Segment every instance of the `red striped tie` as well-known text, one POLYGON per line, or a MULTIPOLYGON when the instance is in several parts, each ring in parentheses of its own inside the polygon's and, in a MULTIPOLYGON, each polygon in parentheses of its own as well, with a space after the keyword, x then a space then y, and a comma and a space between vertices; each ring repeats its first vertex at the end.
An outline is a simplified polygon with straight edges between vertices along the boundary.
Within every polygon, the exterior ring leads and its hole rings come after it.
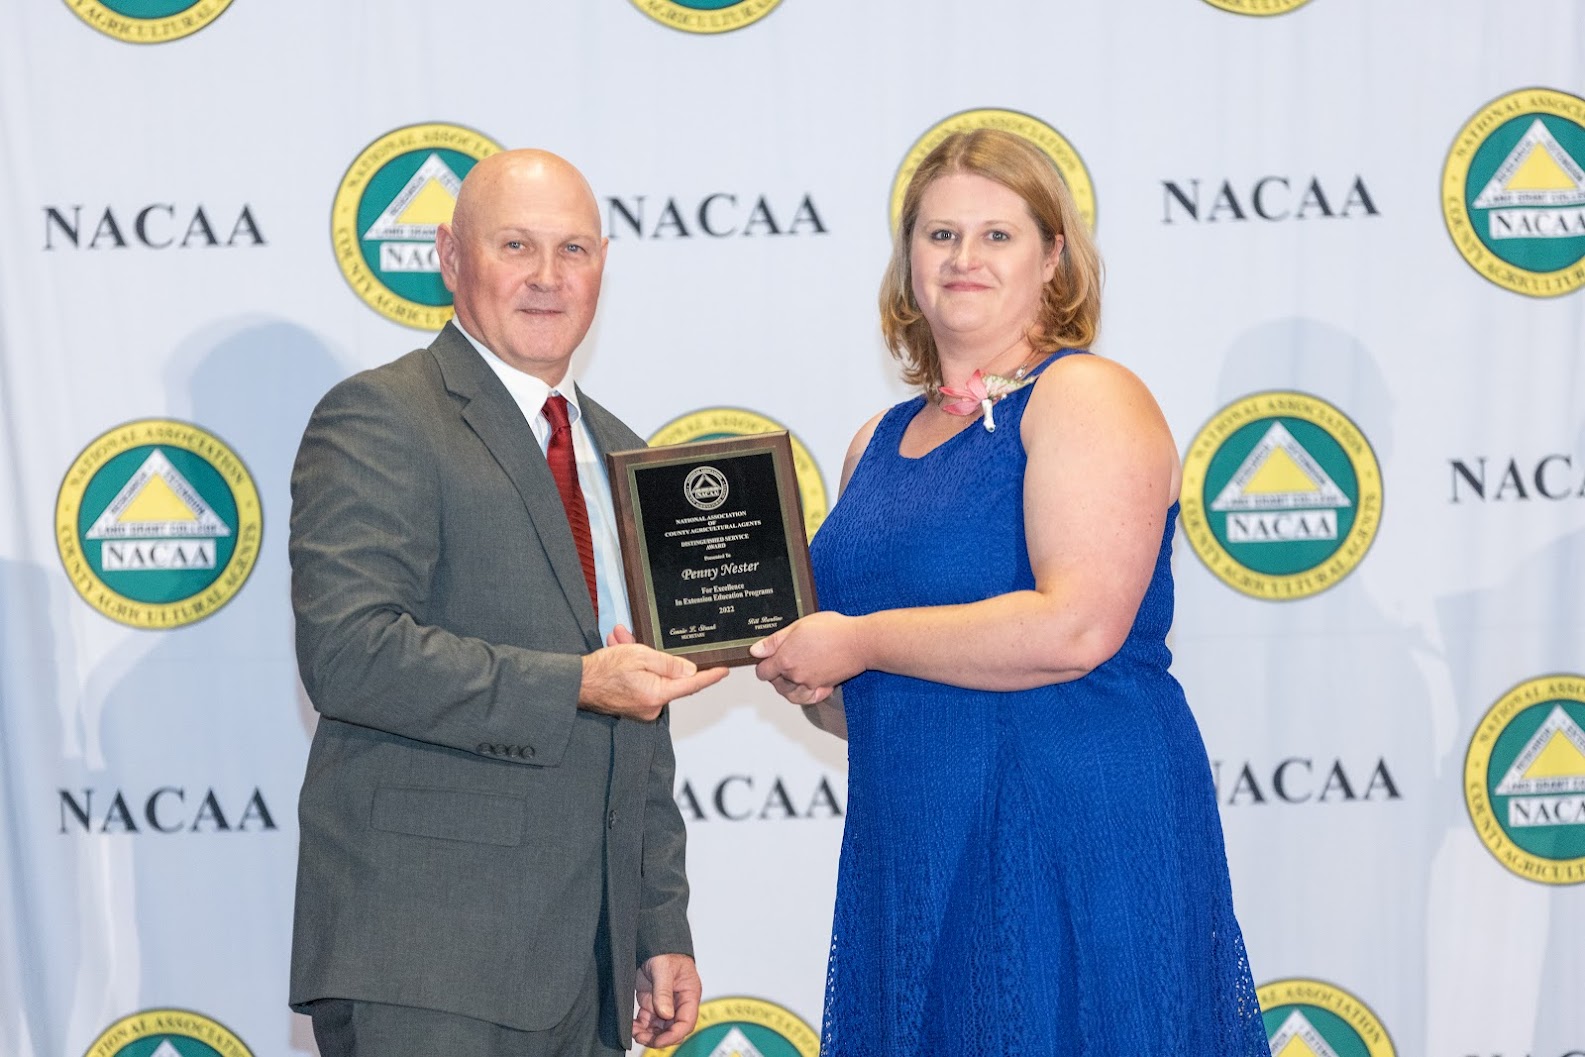
POLYGON ((543 414, 551 427, 546 450, 546 457, 566 512, 592 604, 598 620, 598 602, 593 544, 585 499, 579 483, 566 398, 558 394, 551 394, 544 405, 543 414))

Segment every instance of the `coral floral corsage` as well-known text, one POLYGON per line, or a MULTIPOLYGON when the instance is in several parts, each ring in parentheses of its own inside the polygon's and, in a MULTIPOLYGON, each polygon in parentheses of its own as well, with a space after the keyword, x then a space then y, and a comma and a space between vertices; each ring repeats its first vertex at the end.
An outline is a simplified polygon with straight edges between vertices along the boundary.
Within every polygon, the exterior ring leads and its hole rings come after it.
POLYGON ((941 406, 948 414, 967 416, 983 411, 982 423, 987 432, 994 432, 996 428, 993 412, 994 404, 1009 394, 1033 383, 1036 377, 1026 375, 1022 367, 1014 378, 993 374, 988 375, 977 369, 971 376, 965 387, 940 386, 941 406))

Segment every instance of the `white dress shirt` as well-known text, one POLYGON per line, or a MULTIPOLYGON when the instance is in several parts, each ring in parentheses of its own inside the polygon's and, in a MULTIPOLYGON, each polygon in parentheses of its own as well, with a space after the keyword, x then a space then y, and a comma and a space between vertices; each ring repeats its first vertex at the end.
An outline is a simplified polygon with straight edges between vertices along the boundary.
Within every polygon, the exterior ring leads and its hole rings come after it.
POLYGON ((505 385, 531 429, 543 453, 547 448, 551 427, 542 412, 548 396, 555 392, 567 400, 577 472, 588 514, 595 561, 599 632, 603 643, 618 623, 631 627, 616 519, 607 473, 583 417, 572 379, 565 379, 552 389, 538 378, 509 366, 470 334, 454 319, 453 324, 472 344, 505 385))

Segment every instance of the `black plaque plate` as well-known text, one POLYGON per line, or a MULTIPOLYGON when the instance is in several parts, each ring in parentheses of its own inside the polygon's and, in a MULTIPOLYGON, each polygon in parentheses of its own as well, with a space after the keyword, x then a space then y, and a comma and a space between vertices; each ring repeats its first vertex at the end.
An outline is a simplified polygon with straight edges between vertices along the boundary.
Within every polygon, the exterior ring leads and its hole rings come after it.
POLYGON ((788 433, 771 433, 611 453, 607 457, 621 541, 629 604, 637 640, 664 652, 687 657, 701 667, 750 664, 749 645, 817 608, 806 536, 788 433))

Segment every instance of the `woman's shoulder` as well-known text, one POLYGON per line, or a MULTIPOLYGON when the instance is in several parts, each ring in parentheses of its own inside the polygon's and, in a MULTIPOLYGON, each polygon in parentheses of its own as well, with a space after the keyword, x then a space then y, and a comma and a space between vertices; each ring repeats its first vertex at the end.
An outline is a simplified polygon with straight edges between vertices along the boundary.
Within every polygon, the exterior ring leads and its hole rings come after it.
POLYGON ((1181 481, 1179 455, 1164 414, 1148 388, 1130 369, 1114 360, 1098 355, 1070 355, 1050 364, 1037 382, 1022 424, 1022 437, 1026 451, 1040 449, 1055 453, 1075 445, 1083 447, 1092 457, 1102 448, 1127 454, 1127 458, 1159 466, 1170 475, 1170 494, 1176 496, 1181 481))
POLYGON ((1099 355, 1067 355, 1049 364, 1035 384, 1023 422, 1026 443, 1031 437, 1030 430, 1061 436, 1069 434, 1096 435, 1098 430, 1111 434, 1134 434, 1141 439, 1158 435, 1171 445, 1171 440, 1162 411, 1152 393, 1133 371, 1115 360, 1099 355))
POLYGON ((1077 350, 1051 361, 1037 379, 1032 399, 1048 404, 1075 401, 1111 403, 1115 401, 1127 405, 1143 403, 1152 408, 1156 407, 1154 398, 1142 380, 1127 367, 1113 359, 1083 350, 1077 350))

